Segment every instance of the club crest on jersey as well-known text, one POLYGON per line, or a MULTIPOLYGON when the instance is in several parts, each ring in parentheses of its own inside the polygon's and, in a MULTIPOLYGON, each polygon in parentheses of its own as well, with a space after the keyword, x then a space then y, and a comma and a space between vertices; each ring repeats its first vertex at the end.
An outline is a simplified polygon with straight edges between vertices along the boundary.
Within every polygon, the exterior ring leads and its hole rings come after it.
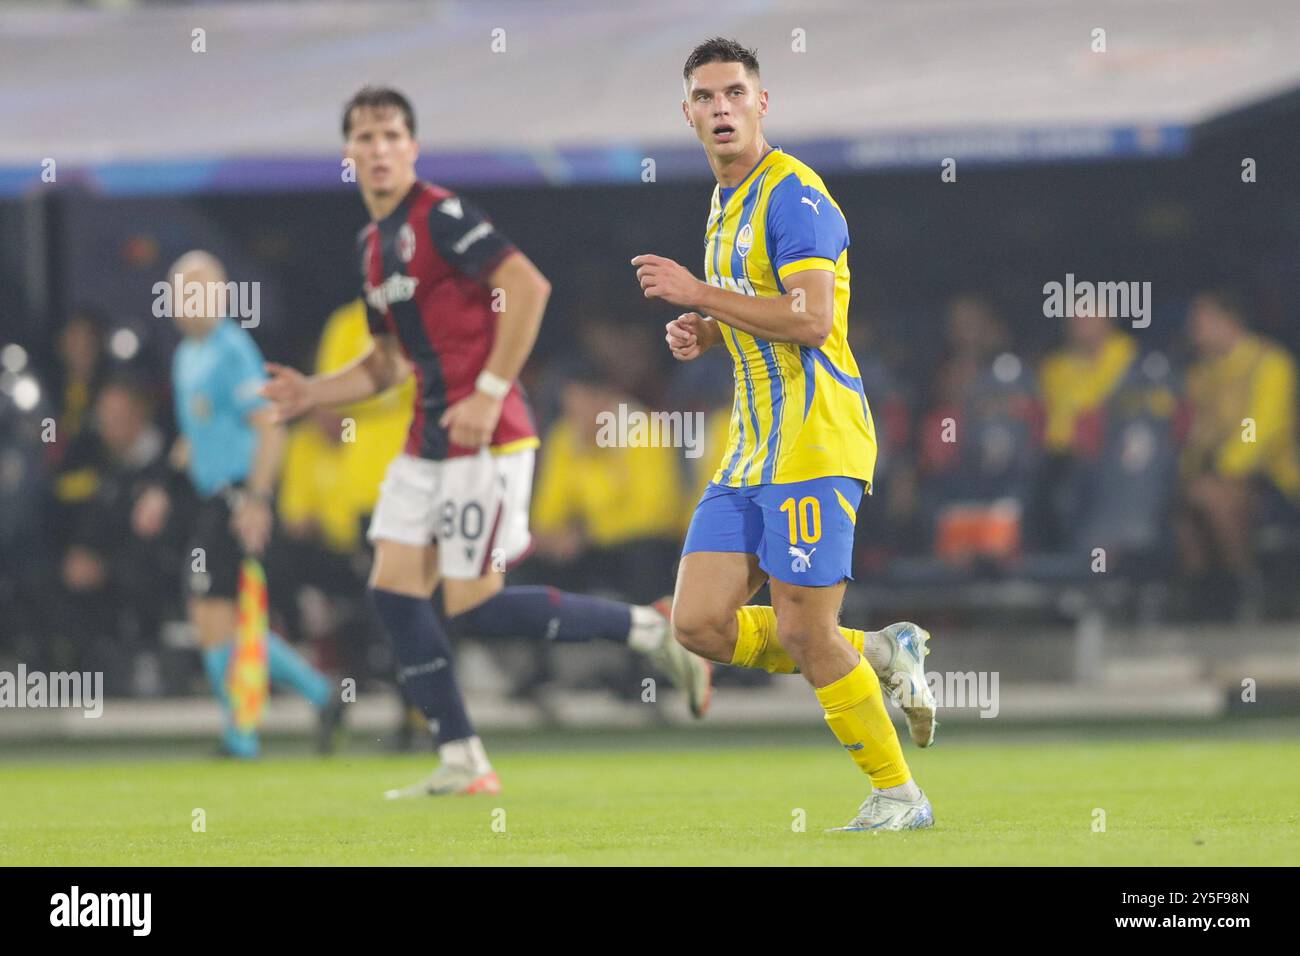
POLYGON ((750 223, 746 223, 740 230, 736 239, 736 250, 741 257, 746 257, 752 248, 754 237, 752 226, 750 223))
POLYGON ((365 296, 368 303, 375 309, 379 311, 385 311, 390 304, 413 299, 418 278, 407 276, 394 272, 379 287, 367 283, 365 289, 365 296))
POLYGON ((404 263, 409 263, 414 256, 416 247, 416 235, 410 223, 404 223, 397 232, 395 245, 398 257, 404 263))

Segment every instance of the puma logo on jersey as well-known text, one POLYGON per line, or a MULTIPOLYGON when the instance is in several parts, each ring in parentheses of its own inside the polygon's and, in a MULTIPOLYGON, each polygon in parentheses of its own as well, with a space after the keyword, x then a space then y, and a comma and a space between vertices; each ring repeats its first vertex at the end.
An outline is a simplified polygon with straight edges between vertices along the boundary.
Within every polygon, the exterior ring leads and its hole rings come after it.
POLYGON ((805 203, 812 207, 813 211, 819 215, 818 205, 823 200, 820 198, 815 202, 814 202, 806 196, 801 197, 801 203, 805 203))
POLYGON ((797 573, 802 573, 807 571, 811 565, 812 556, 817 549, 814 548, 807 552, 795 546, 790 546, 787 553, 795 559, 791 562, 791 571, 797 573))

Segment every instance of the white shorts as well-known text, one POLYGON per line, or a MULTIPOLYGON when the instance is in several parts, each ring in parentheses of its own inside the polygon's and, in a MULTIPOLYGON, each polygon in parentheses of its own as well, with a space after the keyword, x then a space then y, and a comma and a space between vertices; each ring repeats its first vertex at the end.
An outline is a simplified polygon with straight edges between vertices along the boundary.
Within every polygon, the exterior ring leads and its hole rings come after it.
POLYGON ((434 461, 401 454, 389 465, 368 530, 369 541, 390 540, 414 546, 437 545, 440 576, 451 579, 472 580, 517 560, 529 550, 531 539, 528 522, 535 453, 533 447, 496 456, 484 448, 476 455, 434 461))

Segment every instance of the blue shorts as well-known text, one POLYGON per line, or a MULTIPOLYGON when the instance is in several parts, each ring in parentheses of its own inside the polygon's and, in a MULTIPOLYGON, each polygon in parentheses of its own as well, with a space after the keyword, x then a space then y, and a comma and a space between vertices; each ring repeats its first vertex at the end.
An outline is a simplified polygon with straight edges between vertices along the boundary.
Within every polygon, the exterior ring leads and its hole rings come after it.
POLYGON ((758 555, 760 567, 771 577, 790 584, 818 587, 832 586, 852 577, 851 570, 856 512, 866 486, 862 480, 844 477, 825 477, 792 483, 758 485, 736 488, 710 482, 696 508, 683 546, 683 555, 695 552, 736 552, 758 555))

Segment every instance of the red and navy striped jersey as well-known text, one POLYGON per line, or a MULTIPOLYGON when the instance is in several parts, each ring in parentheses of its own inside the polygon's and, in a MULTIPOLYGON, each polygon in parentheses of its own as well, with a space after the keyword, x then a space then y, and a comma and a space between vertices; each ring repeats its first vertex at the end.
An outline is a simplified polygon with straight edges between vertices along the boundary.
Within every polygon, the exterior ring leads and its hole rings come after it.
MULTIPOLYGON (((419 180, 390 215, 365 227, 357 237, 368 321, 372 334, 395 334, 417 378, 416 405, 405 449, 406 454, 435 460, 475 453, 475 449, 454 445, 439 421, 447 407, 472 393, 496 336, 498 313, 492 309, 493 295, 487 284, 490 274, 516 249, 478 209, 446 189, 419 180)), ((503 402, 502 413, 489 445, 495 450, 538 444, 534 423, 523 392, 516 381, 503 402)))

